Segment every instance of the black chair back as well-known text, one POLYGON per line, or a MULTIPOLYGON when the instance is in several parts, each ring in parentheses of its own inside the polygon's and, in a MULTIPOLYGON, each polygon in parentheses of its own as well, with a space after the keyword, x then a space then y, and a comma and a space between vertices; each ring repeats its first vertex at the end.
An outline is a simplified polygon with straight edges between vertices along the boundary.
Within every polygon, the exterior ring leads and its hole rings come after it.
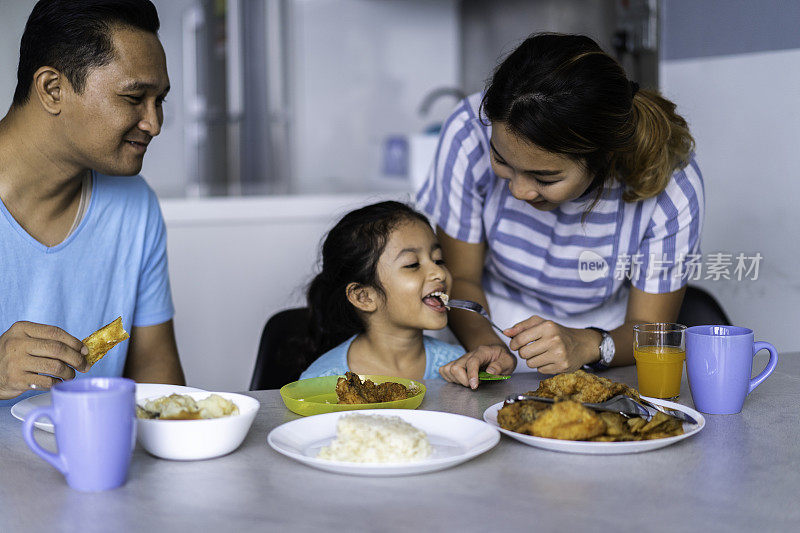
POLYGON ((250 390, 278 389, 286 384, 297 380, 310 363, 303 354, 297 352, 297 343, 293 342, 308 335, 310 317, 308 308, 304 307, 284 310, 277 313, 270 318, 263 329, 255 366, 250 385, 250 390))
POLYGON ((715 298, 708 292, 698 287, 689 285, 687 288, 677 321, 679 323, 689 327, 699 325, 731 325, 731 321, 715 298))

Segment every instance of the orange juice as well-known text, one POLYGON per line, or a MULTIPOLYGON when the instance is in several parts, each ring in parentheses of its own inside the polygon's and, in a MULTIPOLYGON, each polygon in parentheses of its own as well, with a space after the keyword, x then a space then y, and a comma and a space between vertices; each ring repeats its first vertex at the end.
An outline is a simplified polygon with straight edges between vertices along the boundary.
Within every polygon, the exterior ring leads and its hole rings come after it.
POLYGON ((641 395, 659 398, 674 398, 679 396, 682 373, 685 357, 685 349, 680 347, 666 346, 635 346, 634 351, 639 391, 641 395))

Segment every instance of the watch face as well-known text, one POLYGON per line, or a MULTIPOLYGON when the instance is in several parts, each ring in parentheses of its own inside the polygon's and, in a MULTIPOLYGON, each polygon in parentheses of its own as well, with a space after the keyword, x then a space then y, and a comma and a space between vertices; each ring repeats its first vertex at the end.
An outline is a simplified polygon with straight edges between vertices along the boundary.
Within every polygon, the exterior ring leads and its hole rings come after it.
POLYGON ((607 364, 610 363, 614 356, 615 352, 615 347, 614 342, 610 335, 604 333, 603 338, 600 346, 601 358, 602 361, 607 364))

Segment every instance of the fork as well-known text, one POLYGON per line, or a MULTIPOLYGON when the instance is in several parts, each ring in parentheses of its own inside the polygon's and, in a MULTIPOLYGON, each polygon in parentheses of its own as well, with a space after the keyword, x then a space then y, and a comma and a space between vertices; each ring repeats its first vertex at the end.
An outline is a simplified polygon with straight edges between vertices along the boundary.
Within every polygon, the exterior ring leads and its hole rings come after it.
POLYGON ((483 306, 476 302, 467 300, 449 299, 449 300, 445 307, 451 308, 464 309, 478 314, 482 316, 496 329, 502 334, 503 330, 492 321, 490 316, 483 306))
MULTIPOLYGON (((612 412, 621 414, 626 417, 636 416, 641 417, 648 421, 652 418, 653 414, 649 409, 635 401, 633 398, 623 395, 617 395, 603 402, 597 403, 582 403, 583 406, 595 410, 612 412)), ((556 400, 552 398, 546 398, 523 394, 519 395, 511 395, 506 398, 506 403, 513 403, 517 401, 522 401, 531 400, 546 403, 555 403, 556 400)))
POLYGON ((642 404, 647 408, 651 408, 655 410, 689 423, 693 424, 697 424, 696 420, 688 414, 682 411, 664 406, 655 404, 646 400, 640 398, 639 401, 642 404))
MULTIPOLYGON (((655 404, 643 399, 638 400, 626 395, 618 395, 600 403, 583 403, 581 404, 591 409, 619 413, 626 417, 635 416, 639 416, 648 421, 653 417, 656 411, 663 413, 683 421, 696 425, 697 421, 688 414, 678 410, 655 404)), ((556 401, 552 398, 545 398, 524 394, 519 395, 511 395, 506 398, 506 403, 513 403, 517 401, 531 400, 547 403, 553 403, 556 401)))

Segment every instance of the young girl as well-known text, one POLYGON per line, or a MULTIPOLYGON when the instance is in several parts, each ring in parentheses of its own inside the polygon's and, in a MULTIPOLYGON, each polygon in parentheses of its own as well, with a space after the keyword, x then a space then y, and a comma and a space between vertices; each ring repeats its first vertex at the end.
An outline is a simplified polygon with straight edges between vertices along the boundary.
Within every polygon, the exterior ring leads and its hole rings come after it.
POLYGON ((438 330, 447 326, 447 310, 440 297, 450 290, 452 279, 442 257, 441 248, 426 218, 405 204, 389 201, 367 206, 346 214, 328 234, 322 248, 322 269, 308 287, 308 302, 312 318, 311 353, 325 352, 301 375, 301 379, 342 374, 349 370, 361 374, 385 375, 418 379, 439 378, 439 367, 463 355, 463 348, 423 335, 423 329, 438 330))

